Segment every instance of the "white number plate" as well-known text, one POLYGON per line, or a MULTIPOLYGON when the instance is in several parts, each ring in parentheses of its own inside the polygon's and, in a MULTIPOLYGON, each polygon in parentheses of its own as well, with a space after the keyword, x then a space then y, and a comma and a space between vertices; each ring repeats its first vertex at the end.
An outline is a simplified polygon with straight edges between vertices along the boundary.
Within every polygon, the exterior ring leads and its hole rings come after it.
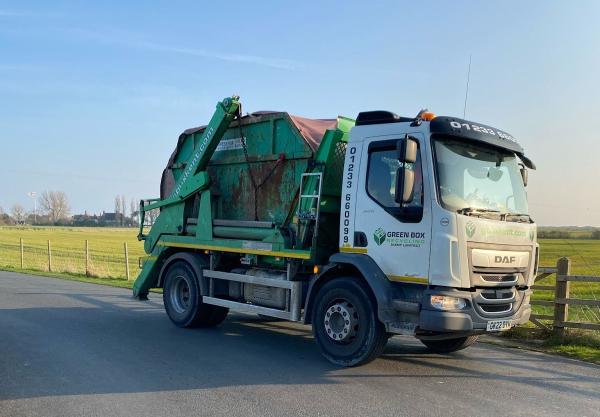
POLYGON ((487 324, 487 331, 493 332, 497 331, 501 331, 510 329, 512 327, 512 323, 511 320, 495 320, 493 321, 488 321, 487 324))

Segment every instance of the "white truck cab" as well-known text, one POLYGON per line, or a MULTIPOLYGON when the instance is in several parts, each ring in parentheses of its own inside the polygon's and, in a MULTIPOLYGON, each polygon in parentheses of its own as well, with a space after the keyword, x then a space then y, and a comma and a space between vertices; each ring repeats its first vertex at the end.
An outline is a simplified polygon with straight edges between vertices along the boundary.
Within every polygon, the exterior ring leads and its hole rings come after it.
POLYGON ((439 117, 426 113, 416 118, 403 118, 388 112, 361 112, 351 133, 346 152, 340 221, 340 254, 367 257, 385 276, 393 289, 387 303, 380 302, 379 317, 388 332, 417 335, 427 346, 450 352, 471 343, 480 332, 505 330, 528 320, 531 312, 529 301, 537 263, 536 226, 529 215, 526 196, 527 168, 536 168, 511 135, 495 128, 452 117, 439 117))

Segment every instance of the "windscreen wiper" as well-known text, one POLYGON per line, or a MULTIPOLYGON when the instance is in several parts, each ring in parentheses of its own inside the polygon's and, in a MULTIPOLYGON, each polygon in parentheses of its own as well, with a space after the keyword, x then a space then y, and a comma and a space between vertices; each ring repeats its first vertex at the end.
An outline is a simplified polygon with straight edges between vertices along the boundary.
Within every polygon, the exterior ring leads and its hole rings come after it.
POLYGON ((509 218, 513 218, 518 222, 525 222, 530 223, 531 221, 531 217, 529 214, 523 213, 514 213, 506 212, 508 213, 503 213, 504 220, 505 218, 508 222, 509 218))
POLYGON ((486 215, 487 214, 491 214, 500 215, 500 212, 497 210, 481 208, 468 207, 464 207, 464 208, 459 209, 458 208, 457 213, 470 216, 475 216, 482 217, 486 215))

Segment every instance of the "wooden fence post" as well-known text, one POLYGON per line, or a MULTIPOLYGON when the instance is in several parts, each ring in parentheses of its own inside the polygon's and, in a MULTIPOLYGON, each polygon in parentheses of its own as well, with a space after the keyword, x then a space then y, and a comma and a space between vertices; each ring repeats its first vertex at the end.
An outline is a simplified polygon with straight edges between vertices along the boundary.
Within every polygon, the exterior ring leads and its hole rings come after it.
POLYGON ((21 249, 21 269, 23 269, 23 237, 19 238, 19 246, 21 249))
POLYGON ((566 257, 558 259, 557 266, 555 296, 554 315, 553 332, 555 336, 564 337, 565 332, 564 322, 568 322, 568 304, 564 303, 556 303, 556 301, 560 299, 564 300, 569 298, 570 287, 570 283, 567 279, 571 271, 571 260, 566 257))
POLYGON ((20 238, 20 259, 21 269, 24 269, 24 253, 23 238, 20 238))
POLYGON ((125 265, 126 277, 129 282, 130 279, 130 270, 128 260, 128 247, 127 242, 124 242, 124 247, 125 265))
POLYGON ((86 238, 85 243, 85 275, 88 276, 89 276, 89 242, 86 238))
POLYGON ((52 266, 51 249, 51 245, 50 240, 47 241, 48 259, 48 271, 51 272, 52 272, 52 266))

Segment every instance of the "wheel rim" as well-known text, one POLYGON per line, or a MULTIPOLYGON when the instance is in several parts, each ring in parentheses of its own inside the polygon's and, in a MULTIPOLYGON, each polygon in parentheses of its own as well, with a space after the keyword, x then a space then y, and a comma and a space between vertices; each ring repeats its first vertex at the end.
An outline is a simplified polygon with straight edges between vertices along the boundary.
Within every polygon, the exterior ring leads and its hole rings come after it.
POLYGON ((177 313, 183 313, 189 308, 190 304, 190 288, 186 279, 182 276, 178 275, 174 279, 173 285, 171 286, 170 297, 171 303, 173 307, 177 313))
POLYGON ((356 310, 352 304, 346 300, 337 300, 329 306, 325 312, 324 322, 325 332, 330 339, 336 342, 344 344, 350 343, 356 336, 358 329, 359 318, 356 310))

